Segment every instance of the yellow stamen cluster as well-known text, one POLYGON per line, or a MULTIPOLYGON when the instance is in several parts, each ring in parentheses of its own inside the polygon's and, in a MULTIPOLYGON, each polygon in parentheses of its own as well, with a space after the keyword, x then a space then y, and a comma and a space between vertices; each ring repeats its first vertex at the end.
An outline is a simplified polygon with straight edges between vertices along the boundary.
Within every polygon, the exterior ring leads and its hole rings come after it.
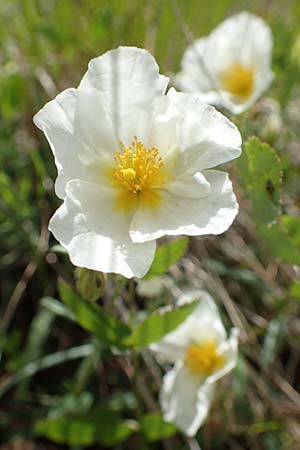
POLYGON ((252 69, 247 67, 237 61, 228 68, 221 73, 220 77, 220 81, 223 88, 230 93, 244 99, 248 98, 251 94, 253 90, 254 78, 254 74, 252 69))
POLYGON ((217 350, 216 344, 214 340, 208 340, 200 344, 194 344, 188 347, 185 356, 184 362, 187 367, 193 372, 201 375, 206 377, 212 374, 224 366, 225 362, 224 356, 217 350))
POLYGON ((159 150, 154 147, 147 149, 140 140, 139 142, 136 136, 130 146, 125 147, 123 150, 123 155, 118 149, 116 152, 115 161, 117 166, 114 170, 114 178, 124 186, 128 190, 135 194, 145 190, 151 187, 160 185, 162 182, 161 169, 164 165, 162 159, 159 155, 159 150))

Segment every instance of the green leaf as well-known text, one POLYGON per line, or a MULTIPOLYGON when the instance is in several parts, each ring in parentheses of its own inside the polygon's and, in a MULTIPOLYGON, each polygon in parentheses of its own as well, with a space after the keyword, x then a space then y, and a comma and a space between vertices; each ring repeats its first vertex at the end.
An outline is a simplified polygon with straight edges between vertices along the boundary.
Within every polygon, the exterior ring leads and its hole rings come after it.
POLYGON ((186 250, 189 242, 189 240, 186 236, 177 240, 167 243, 163 245, 158 248, 155 255, 154 260, 148 272, 142 280, 148 280, 152 278, 163 274, 182 257, 186 250))
POLYGON ((235 380, 232 387, 234 395, 237 397, 238 401, 239 401, 245 398, 247 388, 248 384, 248 380, 249 376, 247 370, 247 365, 243 355, 239 354, 237 359, 237 363, 235 368, 234 371, 234 380, 235 380))
POLYGON ((283 215, 280 219, 279 223, 269 227, 265 225, 258 225, 257 230, 259 235, 265 242, 272 253, 272 254, 289 263, 300 265, 300 217, 283 215))
POLYGON ((172 424, 164 421, 159 413, 149 413, 142 417, 140 421, 141 432, 146 440, 150 442, 154 442, 163 439, 173 436, 177 431, 176 427, 172 424))
POLYGON ((276 357, 278 351, 280 347, 281 342, 283 338, 285 329, 285 317, 279 317, 279 318, 271 320, 268 324, 262 347, 261 354, 261 359, 260 357, 262 367, 265 368, 269 367, 274 361, 276 357))
POLYGON ((158 341, 163 338, 164 335, 171 332, 179 326, 194 310, 198 303, 198 300, 190 303, 180 306, 171 310, 163 311, 158 311, 152 314, 134 329, 132 338, 134 346, 138 348, 146 347, 150 344, 158 341))
POLYGON ((300 299, 300 283, 298 282, 294 282, 290 287, 289 292, 289 296, 296 299, 300 299))
POLYGON ((296 216, 282 215, 280 219, 280 224, 281 222, 282 227, 288 235, 289 237, 292 241, 295 247, 300 251, 300 217, 296 216))
POLYGON ((98 338, 103 346, 115 346, 122 349, 129 344, 130 329, 114 316, 109 314, 94 304, 89 303, 81 299, 67 283, 60 281, 58 286, 61 297, 63 301, 75 316, 78 324, 98 338))
POLYGON ((50 354, 31 362, 27 364, 15 373, 9 378, 6 379, 0 386, 0 397, 13 387, 25 379, 33 376, 41 370, 45 370, 51 367, 71 361, 77 359, 83 358, 89 356, 93 354, 95 350, 93 344, 85 344, 77 347, 73 347, 69 349, 50 354))
POLYGON ((106 278, 104 273, 80 267, 76 267, 74 272, 75 276, 75 280, 76 288, 78 292, 82 299, 91 302, 96 302, 103 294, 105 290, 106 278))
POLYGON ((89 413, 81 414, 68 414, 58 417, 49 418, 38 421, 35 425, 35 433, 43 436, 59 444, 87 446, 95 444, 100 444, 106 446, 114 445, 122 442, 137 429, 137 424, 132 421, 123 421, 116 412, 110 410, 106 407, 101 406, 96 408, 89 413))
POLYGON ((282 173, 281 164, 279 158, 273 149, 267 144, 261 142, 257 137, 251 137, 246 143, 242 155, 237 162, 238 172, 247 195, 251 201, 252 205, 252 218, 256 223, 267 224, 275 223, 281 212, 280 191, 282 180, 282 173))

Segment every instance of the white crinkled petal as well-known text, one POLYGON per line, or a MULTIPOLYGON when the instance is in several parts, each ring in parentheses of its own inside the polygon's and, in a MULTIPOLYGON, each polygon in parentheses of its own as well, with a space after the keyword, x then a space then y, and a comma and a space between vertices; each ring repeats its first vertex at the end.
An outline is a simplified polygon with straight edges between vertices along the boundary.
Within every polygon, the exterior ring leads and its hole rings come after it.
POLYGON ((66 248, 74 265, 100 271, 119 273, 129 278, 134 276, 141 278, 148 270, 155 254, 155 242, 151 242, 141 245, 132 243, 129 238, 128 231, 130 217, 114 209, 114 190, 78 180, 69 181, 66 187, 67 195, 63 204, 56 212, 50 221, 49 228, 61 245, 66 248))
POLYGON ((171 88, 166 95, 157 100, 155 113, 152 125, 149 146, 153 146, 158 148, 162 157, 164 158, 178 147, 176 130, 181 104, 179 108, 179 99, 181 95, 186 95, 176 92, 174 88, 171 88))
POLYGON ((219 345, 218 350, 224 357, 226 361, 224 365, 221 369, 217 371, 207 378, 207 383, 213 383, 220 379, 232 370, 236 366, 238 353, 238 345, 239 329, 235 328, 231 328, 231 333, 228 340, 225 340, 219 345))
POLYGON ((271 60, 273 40, 270 28, 261 18, 246 12, 242 12, 227 19, 219 25, 206 37, 195 41, 185 52, 182 62, 182 70, 175 78, 175 84, 185 92, 198 92, 202 101, 219 106, 224 106, 236 115, 243 112, 253 104, 269 86, 275 76, 271 70, 271 60), (254 72, 254 87, 251 96, 244 100, 234 96, 224 90, 219 80, 220 73, 237 62, 247 67, 251 67, 254 72))
MULTIPOLYGON (((174 363, 179 360, 184 358, 185 352, 190 345, 195 343, 199 344, 211 339, 219 345, 223 345, 226 340, 226 331, 221 320, 217 307, 211 297, 205 291, 195 290, 181 296, 178 300, 178 304, 182 304, 196 300, 199 300, 199 303, 193 312, 172 332, 167 334, 158 342, 151 344, 150 348, 154 353, 158 360, 162 362, 174 363)), ((224 352, 227 351, 224 347, 224 352)))
POLYGON ((192 175, 199 170, 215 167, 240 156, 242 143, 240 134, 236 126, 223 115, 211 106, 203 104, 198 94, 187 94, 178 92, 172 88, 166 96, 167 106, 164 111, 156 116, 153 123, 151 144, 157 147, 164 158, 166 166, 170 166, 174 173, 174 179, 188 174, 192 175))
POLYGON ((211 190, 210 185, 203 174, 198 171, 195 175, 191 176, 185 178, 177 179, 166 184, 164 187, 167 191, 177 196, 188 198, 199 198, 204 197, 210 194, 211 190))
POLYGON ((50 145, 55 158, 55 163, 57 167, 58 173, 55 186, 56 194, 61 198, 65 198, 65 186, 68 181, 73 178, 89 179, 90 175, 78 157, 81 145, 74 136, 74 117, 77 98, 77 89, 67 89, 61 93, 53 100, 47 103, 33 118, 35 125, 43 131, 50 145))
MULTIPOLYGON (((202 103, 197 95, 186 95, 185 102, 182 108, 177 127, 177 135, 179 148, 183 151, 188 149, 198 147, 199 159, 196 170, 210 168, 229 161, 240 156, 242 143, 241 136, 237 127, 222 114, 217 111, 211 106, 202 103)), ((186 164, 192 171, 195 160, 187 160, 186 164)), ((183 160, 185 156, 183 152, 183 160)))
POLYGON ((241 136, 236 126, 222 114, 211 106, 204 104, 199 94, 189 94, 178 92, 172 87, 168 92, 164 102, 165 107, 163 111, 159 111, 156 115, 153 123, 151 135, 151 143, 162 151, 164 157, 170 149, 185 150, 190 147, 206 142, 219 145, 219 147, 216 158, 218 164, 222 164, 239 156, 241 151, 241 136), (221 153, 224 151, 228 153, 225 156, 221 153), (217 159, 219 153, 219 162, 217 159))
POLYGON ((187 436, 194 436, 206 418, 211 404, 214 388, 213 384, 206 384, 201 386, 200 378, 179 362, 175 367, 166 374, 163 379, 163 383, 160 394, 160 403, 162 408, 164 419, 168 422, 174 422, 187 436))
MULTIPOLYGON (((194 41, 185 51, 182 60, 182 69, 174 79, 175 86, 184 92, 197 92, 201 95, 216 91, 218 85, 214 68, 214 60, 210 58, 209 45, 209 37, 204 37, 194 41)), ((213 99, 217 99, 220 97, 218 91, 213 99)))
POLYGON ((80 154, 80 158, 87 164, 93 164, 93 162, 105 159, 113 161, 116 150, 120 147, 113 124, 106 107, 106 99, 96 88, 90 87, 88 88, 79 88, 78 90, 74 121, 74 134, 79 142, 82 144, 80 154))
POLYGON ((238 205, 232 189, 232 185, 227 173, 214 170, 207 170, 202 172, 210 185, 211 191, 209 195, 205 197, 197 199, 179 197, 166 191, 161 191, 162 205, 155 210, 140 206, 133 217, 130 227, 130 235, 133 242, 145 242, 151 240, 156 239, 165 235, 177 235, 181 234, 188 235, 220 234, 227 230, 232 223, 238 212, 238 205))
POLYGON ((269 70, 271 62, 271 55, 273 43, 272 34, 270 28, 264 20, 257 16, 246 12, 242 12, 230 17, 213 30, 209 37, 210 43, 210 57, 218 60, 217 64, 222 67, 228 65, 228 60, 234 62, 239 61, 247 66, 251 66, 260 71, 265 71, 269 70), (214 56, 213 51, 216 51, 214 56))
POLYGON ((159 74, 159 69, 155 60, 149 52, 145 50, 133 47, 120 47, 90 61, 88 70, 81 82, 81 86, 93 86, 105 96, 107 103, 107 108, 112 120, 119 140, 126 145, 130 144, 135 135, 146 145, 148 144, 151 125, 157 97, 163 95, 166 89, 169 79, 159 74))

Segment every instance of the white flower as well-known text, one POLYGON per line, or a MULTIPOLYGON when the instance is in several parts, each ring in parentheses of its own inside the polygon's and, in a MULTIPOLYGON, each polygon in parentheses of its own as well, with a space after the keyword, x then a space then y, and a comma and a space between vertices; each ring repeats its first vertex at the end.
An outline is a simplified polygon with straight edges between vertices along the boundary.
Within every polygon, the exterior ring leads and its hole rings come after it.
POLYGON ((195 291, 185 295, 180 299, 180 303, 188 302, 199 299, 199 305, 177 329, 167 335, 160 341, 149 346, 160 362, 176 364, 164 377, 160 395, 160 401, 165 420, 174 423, 188 436, 194 436, 208 414, 214 391, 216 381, 232 370, 236 364, 238 340, 238 329, 233 328, 228 340, 216 306, 212 299, 205 291, 195 291))
POLYGON ((49 227, 62 246, 66 248, 74 265, 105 272, 116 272, 128 277, 142 277, 148 270, 153 259, 156 246, 155 240, 164 235, 185 235, 220 234, 229 227, 238 211, 238 206, 227 174, 211 168, 240 156, 241 138, 236 126, 210 106, 203 105, 195 95, 180 94, 173 90, 165 95, 168 79, 161 75, 153 57, 145 50, 127 47, 120 47, 92 60, 86 73, 77 89, 67 89, 47 104, 34 116, 34 122, 45 134, 53 151, 58 172, 56 183, 56 193, 64 202, 52 217, 49 227))
POLYGON ((251 106, 262 94, 268 88, 274 77, 271 68, 271 58, 273 41, 271 31, 264 20, 246 12, 242 12, 227 19, 214 29, 209 36, 198 39, 186 50, 182 62, 182 70, 175 79, 175 83, 184 92, 197 92, 202 95, 202 100, 208 103, 225 107, 234 114, 239 114, 251 106))

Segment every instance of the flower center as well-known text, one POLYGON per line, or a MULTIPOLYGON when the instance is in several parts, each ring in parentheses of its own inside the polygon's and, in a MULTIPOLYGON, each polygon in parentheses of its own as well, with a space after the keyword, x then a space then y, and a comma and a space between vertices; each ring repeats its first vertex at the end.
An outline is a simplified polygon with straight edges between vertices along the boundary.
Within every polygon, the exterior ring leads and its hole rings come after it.
POLYGON ((254 78, 253 70, 237 62, 222 72, 220 76, 220 80, 221 84, 225 90, 234 95, 238 96, 242 98, 246 98, 250 96, 253 90, 254 78))
POLYGON ((207 377, 213 373, 217 370, 223 367, 225 363, 225 359, 223 355, 217 350, 216 344, 214 340, 208 340, 200 344, 194 344, 188 347, 185 356, 184 362, 187 367, 193 372, 207 377))
POLYGON ((114 172, 114 178, 124 187, 129 191, 136 194, 152 187, 163 185, 163 174, 161 169, 164 165, 162 159, 159 155, 159 150, 154 147, 148 149, 135 136, 134 139, 130 146, 125 147, 123 150, 123 154, 117 149, 115 158, 116 165, 114 172))

